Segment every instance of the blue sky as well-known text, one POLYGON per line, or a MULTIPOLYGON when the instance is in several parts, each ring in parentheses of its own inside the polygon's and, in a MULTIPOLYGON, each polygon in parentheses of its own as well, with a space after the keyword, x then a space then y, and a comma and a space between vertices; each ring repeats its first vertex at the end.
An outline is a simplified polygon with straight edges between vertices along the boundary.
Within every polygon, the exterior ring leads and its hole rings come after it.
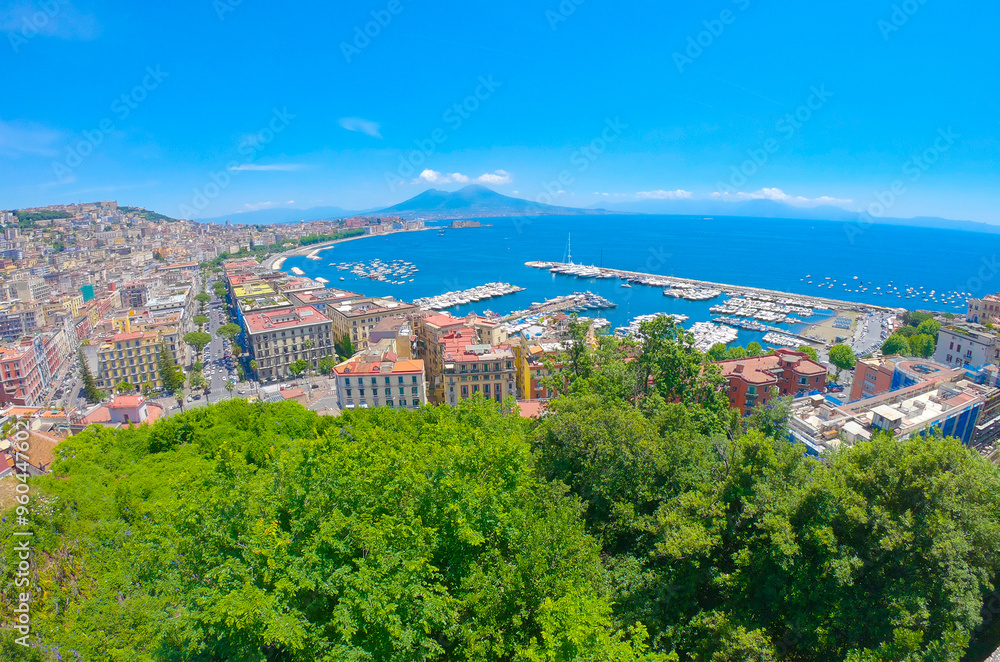
POLYGON ((146 206, 174 216, 207 217, 269 207, 334 205, 356 210, 395 203, 432 186, 450 190, 478 180, 503 193, 576 207, 646 199, 773 198, 804 206, 826 203, 864 210, 895 187, 886 216, 930 215, 1000 223, 1000 49, 995 48, 1000 11, 995 3, 931 0, 812 3, 752 0, 611 3, 592 0, 450 3, 446 7, 418 0, 264 3, 257 0, 208 0, 149 3, 16 0, 0 4, 0 209, 105 198, 146 206))

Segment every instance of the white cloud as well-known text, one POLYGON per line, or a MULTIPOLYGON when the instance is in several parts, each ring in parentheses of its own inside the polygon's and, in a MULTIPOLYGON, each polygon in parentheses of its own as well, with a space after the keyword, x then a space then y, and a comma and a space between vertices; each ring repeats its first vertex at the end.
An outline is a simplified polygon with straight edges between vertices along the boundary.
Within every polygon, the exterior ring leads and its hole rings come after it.
POLYGON ((242 164, 231 168, 235 171, 291 171, 300 170, 306 167, 302 164, 242 164))
POLYGON ((252 203, 246 203, 244 206, 247 210, 254 211, 271 207, 273 203, 269 201, 264 202, 252 203))
POLYGON ((380 124, 366 119, 354 117, 341 118, 339 122, 344 129, 355 132, 360 132, 375 138, 382 138, 380 131, 380 124))
POLYGON ((777 188, 763 188, 754 192, 716 192, 712 194, 713 198, 730 202, 765 199, 777 201, 798 206, 806 206, 831 205, 844 207, 852 204, 854 200, 846 199, 839 199, 829 196, 822 196, 815 198, 809 198, 801 196, 792 196, 777 188))
POLYGON ((294 200, 290 200, 285 203, 287 204, 294 204, 295 202, 294 200))
POLYGON ((498 185, 511 183, 512 179, 511 175, 505 170, 497 170, 492 173, 485 173, 476 178, 472 178, 461 173, 443 173, 429 169, 425 169, 413 183, 423 182, 435 184, 460 183, 468 183, 472 182, 486 184, 498 185))
POLYGON ((673 191, 658 190, 639 192, 635 194, 638 199, 643 200, 651 200, 649 199, 662 200, 691 199, 692 192, 678 189, 673 191))
POLYGON ((59 132, 34 123, 17 121, 5 121, 0 118, 0 155, 12 158, 24 155, 32 156, 53 157, 58 156, 59 152, 53 145, 63 137, 59 132))

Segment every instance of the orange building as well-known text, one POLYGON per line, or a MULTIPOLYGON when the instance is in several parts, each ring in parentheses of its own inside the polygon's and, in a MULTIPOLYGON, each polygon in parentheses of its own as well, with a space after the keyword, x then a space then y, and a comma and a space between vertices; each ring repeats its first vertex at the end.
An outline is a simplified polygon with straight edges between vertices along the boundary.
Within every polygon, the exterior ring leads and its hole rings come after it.
POLYGON ((772 389, 777 389, 778 397, 799 397, 816 390, 823 391, 826 385, 827 368, 809 358, 808 354, 780 348, 774 354, 717 362, 727 383, 727 392, 731 406, 740 410, 743 416, 749 415, 754 409, 766 406, 770 401, 772 389))

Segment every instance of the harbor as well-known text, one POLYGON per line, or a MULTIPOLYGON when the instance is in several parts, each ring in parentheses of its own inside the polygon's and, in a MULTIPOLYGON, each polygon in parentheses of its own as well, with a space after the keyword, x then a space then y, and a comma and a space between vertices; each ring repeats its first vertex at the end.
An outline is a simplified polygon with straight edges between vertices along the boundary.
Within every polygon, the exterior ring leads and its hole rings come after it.
POLYGON ((526 310, 512 312, 508 315, 501 318, 504 322, 516 320, 534 315, 549 313, 579 313, 588 310, 613 309, 617 305, 605 298, 589 292, 584 292, 561 296, 541 302, 535 302, 526 310))
MULTIPOLYGON (((687 298, 682 292, 718 292, 717 296, 725 293, 733 300, 743 299, 744 305, 760 311, 783 307, 789 312, 807 315, 816 310, 854 310, 861 312, 889 309, 884 306, 859 303, 813 295, 797 295, 769 289, 713 282, 674 276, 667 277, 660 275, 625 270, 557 262, 529 261, 524 263, 528 267, 547 270, 553 273, 581 278, 606 279, 616 278, 622 280, 624 285, 638 285, 665 288, 678 292, 678 298, 687 298)), ((701 295, 688 300, 705 300, 701 295)), ((735 308, 730 314, 736 314, 735 308)))
POLYGON ((436 296, 413 299, 413 303, 423 309, 428 310, 443 310, 457 306, 508 295, 523 291, 525 288, 501 282, 492 282, 477 287, 459 291, 449 292, 436 296))

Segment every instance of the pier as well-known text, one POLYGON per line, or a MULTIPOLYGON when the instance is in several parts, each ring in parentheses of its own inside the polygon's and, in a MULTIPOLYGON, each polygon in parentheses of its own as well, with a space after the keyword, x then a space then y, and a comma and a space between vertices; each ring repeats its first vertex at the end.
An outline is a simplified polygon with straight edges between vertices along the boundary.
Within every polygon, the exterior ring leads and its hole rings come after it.
POLYGON ((892 311, 889 307, 847 301, 809 295, 784 292, 762 288, 727 284, 674 276, 668 276, 600 267, 584 267, 576 264, 544 261, 528 261, 524 266, 551 270, 558 267, 560 273, 581 278, 617 278, 632 283, 647 284, 658 287, 679 284, 686 288, 697 288, 701 290, 721 290, 731 297, 740 297, 780 299, 792 299, 804 302, 816 309, 825 310, 854 310, 859 312, 892 311))

